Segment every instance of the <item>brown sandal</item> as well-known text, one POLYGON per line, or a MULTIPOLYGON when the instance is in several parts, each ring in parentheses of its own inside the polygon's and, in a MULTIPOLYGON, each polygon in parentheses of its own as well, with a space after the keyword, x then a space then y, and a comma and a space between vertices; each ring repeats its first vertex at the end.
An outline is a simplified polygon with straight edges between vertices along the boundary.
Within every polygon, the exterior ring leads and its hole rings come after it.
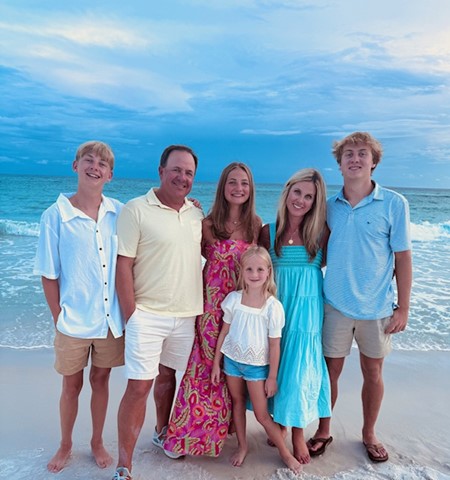
POLYGON ((387 461, 389 458, 389 456, 382 443, 375 444, 371 444, 363 442, 365 449, 366 447, 367 454, 369 458, 372 462, 379 463, 387 461), (386 451, 384 455, 380 455, 380 452, 382 449, 386 451))
POLYGON ((310 456, 313 457, 321 455, 325 452, 329 444, 333 441, 333 437, 331 436, 327 438, 310 438, 307 443, 308 448, 310 456), (321 447, 315 450, 313 450, 310 448, 320 443, 322 443, 321 447))

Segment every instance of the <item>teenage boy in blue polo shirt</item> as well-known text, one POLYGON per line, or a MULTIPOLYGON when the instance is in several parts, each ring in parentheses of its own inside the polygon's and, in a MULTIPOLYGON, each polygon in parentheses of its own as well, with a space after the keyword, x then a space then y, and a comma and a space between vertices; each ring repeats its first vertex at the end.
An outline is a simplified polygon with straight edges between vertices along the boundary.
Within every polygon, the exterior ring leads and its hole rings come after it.
POLYGON ((47 465, 48 471, 56 473, 63 469, 70 457, 72 446, 72 433, 78 410, 78 398, 82 388, 84 370, 91 356, 90 382, 92 388, 91 409, 93 429, 91 440, 91 451, 99 468, 107 468, 113 461, 103 444, 102 433, 106 415, 108 399, 108 385, 111 368, 124 364, 123 322, 115 290, 115 277, 117 249, 116 221, 122 205, 119 201, 102 196, 103 186, 113 178, 114 156, 109 146, 101 142, 91 141, 79 146, 72 168, 78 174, 78 185, 76 193, 62 194, 42 215, 34 273, 41 276, 45 296, 55 324, 55 368, 63 377, 60 410, 61 442, 59 449, 47 465))
MULTIPOLYGON (((329 372, 331 385, 332 405, 336 402, 338 391, 338 380, 344 365, 345 357, 350 354, 353 338, 357 342, 360 355, 360 363, 363 376, 362 396, 363 416, 362 440, 370 460, 374 462, 388 461, 388 453, 376 436, 375 425, 380 409, 384 391, 382 371, 384 357, 391 351, 391 335, 405 330, 408 319, 412 278, 411 243, 409 229, 409 207, 406 199, 396 192, 383 188, 372 180, 371 176, 381 159, 382 148, 379 142, 366 132, 355 132, 334 144, 333 153, 339 165, 344 181, 343 189, 327 201, 327 221, 330 232, 327 255, 327 269, 324 282, 325 314, 323 329, 323 347, 329 372), (397 301, 394 297, 393 276, 397 287, 397 301)), ((330 433, 330 418, 325 418, 320 421, 318 429, 308 444, 311 456, 321 455, 332 440, 330 433)))

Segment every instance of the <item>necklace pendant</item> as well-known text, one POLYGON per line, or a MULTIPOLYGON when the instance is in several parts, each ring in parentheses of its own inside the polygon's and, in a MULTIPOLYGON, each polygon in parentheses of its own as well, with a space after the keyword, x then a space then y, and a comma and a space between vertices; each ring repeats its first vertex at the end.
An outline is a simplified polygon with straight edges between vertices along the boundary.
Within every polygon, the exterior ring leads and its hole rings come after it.
POLYGON ((288 244, 291 245, 294 243, 292 238, 291 237, 288 241, 288 244))

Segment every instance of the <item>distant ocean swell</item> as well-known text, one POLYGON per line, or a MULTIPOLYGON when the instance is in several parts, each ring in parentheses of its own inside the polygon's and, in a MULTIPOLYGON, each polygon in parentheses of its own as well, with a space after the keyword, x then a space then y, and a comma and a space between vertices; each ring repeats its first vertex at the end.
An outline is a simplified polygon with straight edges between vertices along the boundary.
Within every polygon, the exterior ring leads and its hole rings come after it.
MULTIPOLYGON (((427 221, 417 224, 411 222, 411 232, 412 240, 417 242, 438 240, 450 238, 450 220, 445 222, 434 224, 427 221)), ((39 233, 39 223, 34 222, 18 221, 4 219, 0 219, 0 236, 6 236, 8 235, 17 236, 38 237, 39 233)))

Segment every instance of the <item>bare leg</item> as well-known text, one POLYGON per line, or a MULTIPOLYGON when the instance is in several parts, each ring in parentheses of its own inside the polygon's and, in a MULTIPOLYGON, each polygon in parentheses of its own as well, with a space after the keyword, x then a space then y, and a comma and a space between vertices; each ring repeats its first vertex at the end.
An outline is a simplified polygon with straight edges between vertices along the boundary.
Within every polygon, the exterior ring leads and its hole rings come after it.
POLYGON ((63 376, 62 389, 60 400, 60 415, 61 437, 61 441, 59 449, 47 465, 47 469, 52 473, 56 473, 62 470, 66 464, 70 456, 72 447, 72 435, 75 421, 77 416, 78 408, 78 400, 83 384, 83 370, 71 375, 63 376))
POLYGON ((154 397, 156 409, 156 417, 157 423, 156 427, 157 433, 160 433, 163 428, 168 425, 171 410, 175 394, 176 386, 176 381, 175 370, 166 366, 159 364, 159 375, 155 378, 154 397))
MULTIPOLYGON (((334 408, 338 395, 338 381, 343 369, 345 357, 339 358, 335 358, 325 357, 328 369, 330 379, 331 395, 331 406, 334 408)), ((315 439, 319 438, 326 439, 330 437, 331 425, 331 417, 320 418, 317 430, 313 437, 315 439)), ((313 451, 318 450, 323 444, 319 442, 314 445, 308 445, 308 448, 313 451)))
POLYGON ((285 443, 280 426, 276 423, 273 420, 267 409, 267 399, 264 388, 264 381, 248 381, 247 386, 248 390, 253 407, 255 416, 257 420, 264 428, 268 436, 278 449, 281 457, 285 464, 295 473, 299 473, 302 467, 298 460, 290 452, 285 443))
MULTIPOLYGON (((362 396, 363 412, 363 422, 362 436, 364 444, 379 444, 375 431, 375 426, 381 407, 382 401, 384 394, 384 385, 382 376, 383 358, 376 359, 367 357, 360 352, 360 361, 363 378, 362 396)), ((386 450, 383 448, 373 453, 377 456, 381 457, 387 454, 386 450)))
POLYGON ((132 464, 132 458, 135 446, 145 418, 147 399, 154 380, 128 380, 127 388, 119 406, 118 419, 118 438, 119 448, 118 467, 127 467, 131 472, 132 464))
POLYGON ((91 411, 93 430, 91 441, 91 449, 97 464, 100 468, 105 468, 111 465, 113 460, 111 456, 104 447, 102 435, 106 416, 109 394, 109 386, 110 368, 101 368, 92 366, 90 372, 90 381, 92 390, 91 403, 91 411))
POLYGON ((246 400, 247 394, 245 381, 242 378, 230 376, 226 376, 227 384, 232 400, 233 421, 238 442, 238 448, 231 457, 230 460, 233 466, 241 466, 247 454, 248 450, 246 435, 246 400))

